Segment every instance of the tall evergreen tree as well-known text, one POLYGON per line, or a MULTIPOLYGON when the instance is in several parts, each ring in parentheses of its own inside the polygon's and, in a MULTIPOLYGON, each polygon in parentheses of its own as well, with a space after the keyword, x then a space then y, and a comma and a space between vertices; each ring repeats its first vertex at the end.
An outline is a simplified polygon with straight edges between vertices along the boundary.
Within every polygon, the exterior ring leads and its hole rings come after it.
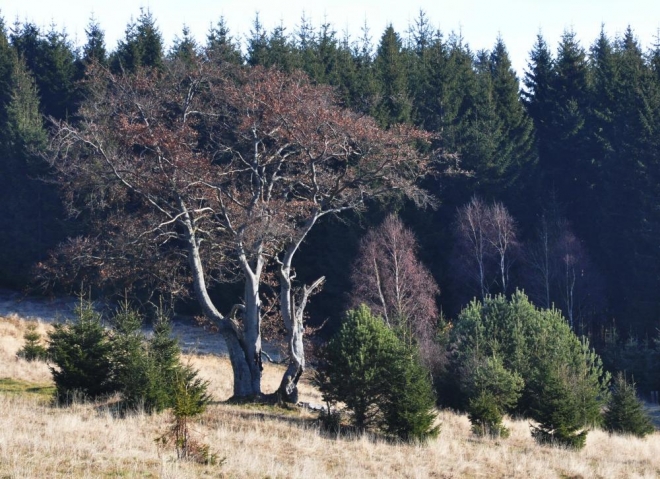
POLYGON ((310 21, 303 11, 300 22, 295 32, 295 45, 298 58, 297 63, 301 69, 313 79, 317 80, 321 69, 319 62, 318 55, 317 33, 310 21))
POLYGON ((414 24, 410 29, 410 42, 413 53, 410 74, 410 87, 413 104, 413 120, 415 124, 429 131, 438 132, 442 129, 442 121, 445 116, 447 97, 446 93, 449 81, 447 69, 448 59, 448 50, 443 40, 441 32, 433 32, 424 11, 420 11, 419 15, 414 24))
POLYGON ((317 81, 335 86, 339 85, 340 79, 338 69, 338 62, 339 48, 336 31, 333 29, 332 25, 326 22, 322 24, 319 30, 317 38, 317 55, 319 66, 317 81))
POLYGON ((649 328, 660 311, 660 301, 655 300, 660 283, 657 272, 660 267, 660 254, 657 250, 657 236, 660 231, 660 217, 656 189, 660 176, 658 169, 658 152, 660 132, 660 91, 631 28, 615 44, 616 69, 617 73, 612 99, 613 123, 610 135, 609 150, 601 169, 602 173, 598 179, 601 186, 598 204, 601 208, 599 222, 594 227, 610 268, 611 288, 620 295, 619 313, 643 327, 649 328))
MULTIPOLYGON (((493 88, 493 97, 496 111, 501 121, 502 133, 505 139, 505 144, 499 153, 499 162, 502 169, 507 169, 504 178, 504 188, 516 185, 515 191, 521 191, 522 187, 517 180, 527 172, 536 161, 537 155, 534 142, 533 123, 525 110, 520 98, 520 87, 518 79, 514 71, 505 45, 502 38, 498 38, 495 46, 490 55, 490 65, 493 88)), ((512 204, 517 204, 520 199, 509 193, 508 198, 512 204)))
POLYGON ((222 61, 234 64, 242 64, 242 56, 239 47, 234 41, 226 24, 224 17, 221 17, 215 26, 211 26, 207 35, 207 39, 205 53, 207 56, 215 61, 222 61))
POLYGON ((95 61, 101 64, 105 64, 107 61, 107 54, 105 40, 105 33, 101 28, 99 23, 92 17, 85 31, 87 39, 86 43, 83 47, 83 55, 82 57, 83 63, 88 64, 95 61))
POLYGON ((374 57, 372 44, 372 40, 368 26, 365 22, 362 28, 362 35, 353 48, 353 56, 355 64, 355 88, 352 100, 353 108, 362 113, 368 114, 372 112, 375 106, 375 101, 377 96, 378 88, 374 66, 374 57))
POLYGON ((181 37, 175 37, 172 47, 168 57, 190 62, 199 56, 199 47, 196 41, 190 32, 190 30, 185 24, 182 29, 181 37))
MULTIPOLYGON (((532 50, 523 81, 524 88, 521 93, 522 100, 534 125, 537 153, 539 164, 542 167, 550 163, 551 147, 552 102, 554 77, 555 73, 552 54, 543 36, 539 34, 532 50)), ((540 174, 535 174, 535 186, 539 186, 540 174)), ((536 168, 535 172, 539 172, 541 168, 536 168)))
POLYGON ((12 77, 14 66, 16 60, 14 51, 10 47, 6 29, 4 23, 4 19, 0 16, 0 150, 7 145, 8 139, 8 107, 11 100, 12 84, 12 77))
POLYGON ((76 112, 76 92, 75 81, 77 72, 76 63, 76 56, 73 47, 66 34, 55 30, 54 24, 44 36, 33 23, 16 23, 11 33, 11 42, 18 53, 23 59, 34 77, 40 96, 42 112, 47 116, 52 116, 58 119, 64 119, 76 112))
POLYGON ((374 65, 377 79, 379 84, 379 101, 374 110, 374 116, 382 127, 388 127, 395 124, 409 122, 411 118, 411 102, 408 96, 408 84, 405 57, 402 51, 403 45, 399 35, 390 24, 385 30, 380 40, 374 65))
POLYGON ((345 107, 355 110, 359 107, 356 100, 359 96, 357 78, 357 68, 350 42, 348 34, 346 34, 342 40, 338 44, 336 54, 336 67, 337 89, 338 94, 345 107))
POLYGON ((164 48, 162 35, 156 25, 156 21, 149 9, 142 9, 138 19, 136 32, 140 50, 140 65, 147 67, 159 68, 162 67, 164 54, 163 55, 164 48))
POLYGON ((296 61, 293 50, 293 46, 284 26, 281 24, 274 28, 270 34, 265 48, 264 57, 262 61, 263 65, 269 67, 273 66, 287 72, 292 72, 296 67, 296 61))
POLYGON ((553 103, 551 107, 550 141, 548 145, 549 153, 545 158, 546 163, 541 166, 545 174, 545 191, 556 191, 558 198, 566 207, 573 224, 583 224, 587 213, 582 207, 589 192, 587 188, 588 179, 585 170, 588 166, 585 157, 587 131, 585 125, 588 102, 588 79, 586 53, 577 40, 575 32, 567 31, 562 36, 556 60, 552 86, 553 94, 553 103))
POLYGON ((247 64, 251 66, 262 65, 266 65, 267 50, 268 42, 267 33, 263 26, 257 12, 250 31, 250 35, 247 40, 247 64))
POLYGON ((137 21, 131 20, 126 28, 124 39, 119 41, 117 48, 111 57, 111 63, 112 69, 116 72, 123 71, 134 72, 138 67, 159 68, 163 67, 164 49, 162 35, 157 27, 155 18, 149 9, 142 8, 137 21))
POLYGON ((13 62, 10 83, 10 102, 4 109, 6 120, 2 135, 0 167, 0 202, 3 206, 3 213, 0 217, 0 242, 3 246, 0 256, 0 284, 11 287, 25 286, 31 278, 31 267, 38 261, 45 259, 48 250, 63 238, 61 220, 63 216, 62 207, 55 186, 40 180, 47 172, 47 166, 35 152, 45 145, 46 137, 39 102, 38 91, 34 80, 22 59, 16 57, 13 62))
POLYGON ((475 79, 466 99, 468 107, 462 120, 463 124, 462 143, 459 150, 463 167, 472 172, 472 184, 480 194, 490 198, 496 191, 506 184, 501 184, 506 175, 508 155, 502 150, 506 145, 506 139, 503 132, 503 125, 496 108, 493 79, 491 72, 492 67, 489 52, 485 51, 479 51, 476 56, 474 63, 475 79))

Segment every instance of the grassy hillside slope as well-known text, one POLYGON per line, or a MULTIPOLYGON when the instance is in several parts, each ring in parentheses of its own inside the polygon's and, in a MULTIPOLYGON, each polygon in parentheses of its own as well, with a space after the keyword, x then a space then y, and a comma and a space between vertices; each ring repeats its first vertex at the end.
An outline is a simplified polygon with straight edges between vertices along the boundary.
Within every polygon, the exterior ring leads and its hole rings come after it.
MULTIPOLYGON (((53 408, 48 401, 51 383, 48 367, 41 363, 28 363, 15 357, 28 322, 13 317, 0 319, 0 478, 88 477, 126 477, 195 478, 200 477, 253 478, 427 478, 652 478, 660 476, 660 433, 644 439, 611 436, 601 431, 590 432, 585 449, 579 452, 537 445, 530 436, 527 421, 507 421, 512 437, 500 441, 473 437, 466 417, 449 412, 439 413, 442 429, 439 438, 424 446, 393 444, 374 437, 327 437, 320 433, 313 413, 298 408, 285 409, 268 406, 242 406, 223 403, 231 394, 231 368, 225 358, 210 355, 186 356, 211 383, 211 390, 216 401, 193 427, 196 438, 208 444, 220 459, 226 458, 222 464, 211 466, 176 461, 174 450, 159 449, 154 440, 166 430, 170 420, 169 413, 151 416, 139 413, 122 418, 113 411, 112 401, 99 404, 77 404, 67 408, 53 408)), ((264 390, 275 390, 282 372, 278 367, 267 365, 264 373, 264 390)), ((301 400, 314 403, 322 402, 318 393, 306 382, 301 400)), ((42 333, 47 326, 40 324, 42 333)))

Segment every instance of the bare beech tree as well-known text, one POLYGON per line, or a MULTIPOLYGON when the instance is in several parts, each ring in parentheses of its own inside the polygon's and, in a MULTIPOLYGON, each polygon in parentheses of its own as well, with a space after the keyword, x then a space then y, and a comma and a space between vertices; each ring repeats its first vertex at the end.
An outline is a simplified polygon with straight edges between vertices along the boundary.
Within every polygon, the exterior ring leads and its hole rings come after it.
POLYGON ((234 396, 261 396, 261 284, 266 266, 270 261, 278 265, 281 311, 288 337, 289 363, 280 390, 285 399, 296 400, 297 382, 304 369, 303 313, 309 295, 323 280, 301 288, 301 294, 295 297, 293 259, 309 232, 323 216, 363 207, 366 198, 395 193, 404 195, 422 204, 430 199, 414 182, 427 171, 429 160, 415 148, 428 136, 409 127, 381 131, 371 119, 340 109, 331 88, 311 85, 301 73, 291 76, 272 70, 236 68, 195 61, 185 63, 172 61, 160 72, 140 71, 131 76, 115 76, 97 64, 87 73, 90 95, 81 109, 79 123, 58 123, 52 137, 52 161, 60 176, 73 212, 79 209, 92 217, 93 238, 75 240, 62 250, 69 258, 84 264, 92 279, 113 278, 129 273, 134 281, 165 286, 171 280, 181 292, 189 281, 206 317, 217 325, 228 347, 234 375, 234 396), (243 300, 220 311, 209 295, 209 281, 240 279, 244 285, 243 300))

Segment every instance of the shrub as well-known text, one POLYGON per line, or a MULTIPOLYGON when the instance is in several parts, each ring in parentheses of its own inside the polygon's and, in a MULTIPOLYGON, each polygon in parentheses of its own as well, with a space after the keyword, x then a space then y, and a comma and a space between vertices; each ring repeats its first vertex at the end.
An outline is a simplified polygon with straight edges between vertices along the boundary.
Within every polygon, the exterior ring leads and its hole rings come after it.
POLYGON ((432 426, 435 416, 431 411, 434 405, 434 398, 428 372, 421 366, 416 353, 405 346, 380 318, 372 315, 368 307, 364 306, 348 313, 340 331, 329 341, 321 355, 322 364, 317 373, 316 380, 325 400, 330 403, 343 402, 352 414, 352 422, 360 432, 370 427, 382 429, 404 440, 423 439, 438 432, 432 426))
POLYGON ((490 392, 482 391, 479 395, 469 400, 467 411, 468 411, 468 417, 472 425, 471 429, 473 433, 479 436, 484 436, 501 437, 505 438, 509 436, 509 431, 503 424, 503 415, 500 407, 495 398, 490 392))
POLYGON ((461 392, 455 407, 467 409, 487 430, 489 426, 479 415, 483 414, 497 422, 497 415, 493 413, 493 406, 501 413, 507 411, 532 418, 546 425, 534 434, 541 442, 550 437, 557 443, 557 435, 568 438, 577 431, 586 432, 587 427, 598 424, 601 419, 600 410, 608 395, 607 386, 610 377, 603 370, 601 358, 589 347, 587 340, 576 336, 557 309, 537 309, 522 292, 517 292, 509 299, 503 296, 488 297, 482 302, 474 301, 462 311, 452 330, 450 348, 451 354, 449 371, 454 377, 454 388, 461 392), (472 376, 481 370, 485 372, 482 386, 472 376), (498 363, 486 367, 483 358, 497 358, 498 363), (551 385, 546 384, 539 378, 555 376, 551 385), (516 376, 520 378, 523 386, 518 390, 516 376))
POLYGON ((328 405, 327 409, 322 409, 319 414, 319 420, 320 426, 322 431, 334 435, 339 435, 341 431, 341 424, 342 416, 341 411, 331 409, 329 405, 328 405))
POLYGON ((637 397, 635 384, 627 381, 623 373, 619 373, 615 378, 613 382, 612 393, 608 402, 606 410, 604 414, 604 425, 606 430, 611 433, 630 434, 639 437, 643 437, 654 432, 655 429, 649 416, 644 409, 643 405, 637 397))
POLYGON ((46 361, 48 357, 48 351, 41 343, 41 335, 36 330, 36 325, 31 324, 27 326, 27 330, 24 335, 25 343, 23 347, 17 352, 17 356, 28 361, 46 361))
POLYGON ((61 402, 69 400, 73 396, 80 395, 87 399, 94 399, 107 394, 115 392, 117 388, 113 375, 112 354, 112 345, 107 331, 101 323, 101 315, 95 311, 90 303, 82 301, 75 310, 77 319, 74 323, 56 324, 48 335, 48 356, 53 365, 51 369, 56 388, 57 401, 61 402))

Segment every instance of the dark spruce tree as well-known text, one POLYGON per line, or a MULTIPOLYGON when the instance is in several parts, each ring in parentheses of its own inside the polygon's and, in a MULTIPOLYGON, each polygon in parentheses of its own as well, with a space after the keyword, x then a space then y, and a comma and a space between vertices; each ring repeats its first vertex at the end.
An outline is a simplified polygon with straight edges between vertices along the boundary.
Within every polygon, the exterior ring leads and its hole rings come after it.
POLYGON ((226 24, 224 17, 221 17, 215 26, 211 26, 207 34, 205 50, 205 55, 213 61, 220 62, 227 62, 231 64, 240 65, 243 61, 239 47, 235 42, 230 33, 229 29, 226 24))
MULTIPOLYGON (((9 85, 9 95, 4 98, 8 103, 0 106, 0 116, 3 120, 0 148, 2 155, 0 159, 0 201, 5 209, 0 217, 0 241, 4 246, 0 255, 0 283, 7 287, 21 288, 29 284, 33 266, 47 258, 47 252, 63 239, 65 231, 62 222, 64 215, 61 201, 58 196, 56 185, 43 181, 49 172, 48 166, 38 153, 47 140, 40 108, 37 87, 23 60, 9 52, 4 60, 12 63, 9 77, 2 80, 9 85)), ((0 38, 0 55, 2 50, 0 38)))
POLYGON ((65 33, 58 32, 53 24, 45 36, 33 23, 15 23, 10 36, 11 42, 18 54, 26 63, 28 69, 34 77, 39 94, 41 108, 44 114, 62 120, 74 115, 77 110, 78 97, 75 82, 78 72, 76 65, 77 58, 73 46, 65 33))
POLYGON ((137 21, 131 20, 126 28, 124 39, 120 40, 116 49, 110 57, 110 64, 113 71, 118 72, 125 71, 134 73, 139 67, 154 68, 162 68, 164 58, 164 48, 162 35, 156 24, 156 20, 150 10, 141 8, 140 14, 137 21))
POLYGON ((654 432, 655 428, 649 415, 645 410, 643 404, 637 397, 635 384, 627 381, 624 373, 618 373, 614 379, 610 398, 607 404, 604 416, 604 427, 609 433, 628 434, 639 437, 643 437, 654 432))
POLYGON ((534 139, 533 122, 529 116, 520 97, 520 84, 515 72, 512 67, 508 52, 502 38, 498 38, 494 48, 490 54, 490 64, 494 102, 497 115, 501 121, 501 129, 505 141, 499 153, 500 163, 499 169, 503 171, 502 185, 499 189, 501 198, 516 209, 520 209, 530 192, 524 187, 530 184, 530 173, 537 161, 537 153, 534 139))
MULTIPOLYGON (((586 118, 589 98, 587 61, 585 52, 578 42, 574 31, 563 33, 556 59, 552 84, 552 102, 550 110, 549 140, 547 146, 548 150, 540 157, 544 180, 542 191, 555 193, 559 202, 563 205, 572 224, 577 225, 586 225, 590 202, 589 179, 592 165, 587 159, 587 139, 586 118)), ((588 232, 580 228, 577 235, 584 238, 588 232)))
POLYGON ((267 55, 268 41, 267 32, 260 21, 259 14, 257 13, 253 22, 247 42, 247 55, 246 60, 248 65, 253 66, 262 65, 260 66, 265 66, 267 61, 267 55))
POLYGON ((353 109, 364 114, 369 114, 374 110, 378 92, 378 84, 374 67, 374 57, 372 43, 372 39, 366 22, 362 29, 362 36, 354 46, 352 55, 355 63, 355 86, 352 94, 351 103, 353 109))
POLYGON ((261 65, 268 67, 275 67, 286 72, 292 72, 297 66, 296 58, 294 52, 294 48, 289 36, 286 32, 286 28, 281 24, 275 28, 269 35, 261 65))
POLYGON ((598 199, 601 214, 593 228, 601 245, 601 249, 609 267, 610 291, 617 293, 616 313, 636 324, 633 328, 644 334, 652 329, 660 307, 660 302, 656 293, 660 285, 660 279, 657 273, 660 267, 660 254, 657 247, 657 234, 660 230, 660 216, 657 196, 652 192, 660 179, 660 171, 657 167, 660 142, 659 112, 660 108, 660 89, 631 30, 629 29, 615 44, 616 69, 617 73, 612 106, 614 127, 609 142, 611 153, 606 156, 598 182, 601 187, 598 199))
POLYGON ((191 35, 190 30, 186 25, 183 25, 181 36, 175 37, 173 44, 168 54, 169 58, 176 59, 185 62, 190 63, 198 57, 200 53, 200 48, 193 36, 191 35))
POLYGON ((104 327, 101 321, 101 315, 95 311, 90 303, 81 300, 76 310, 76 322, 66 324, 56 323, 48 335, 48 352, 49 358, 52 363, 51 369, 56 388, 57 401, 61 403, 66 403, 78 397, 85 399, 95 399, 117 391, 117 385, 113 376, 112 347, 108 332, 104 327))
POLYGON ((97 62, 103 65, 107 64, 107 53, 105 41, 105 34, 97 20, 92 16, 85 31, 87 39, 86 43, 83 47, 82 61, 85 66, 93 62, 97 62))
POLYGON ((411 29, 413 54, 409 80, 413 106, 413 120, 416 125, 432 132, 440 132, 446 120, 453 110, 449 103, 455 99, 450 93, 451 83, 451 74, 448 67, 449 59, 449 50, 440 32, 433 32, 426 16, 422 10, 411 29))
POLYGON ((544 167, 550 160, 546 157, 550 156, 552 102, 554 78, 555 74, 553 57, 543 37, 538 34, 536 42, 530 54, 530 60, 524 75, 522 97, 528 112, 534 123, 540 164, 544 167))
POLYGON ((390 24, 385 30, 381 38, 374 63, 375 74, 379 87, 379 100, 374 109, 373 115, 382 127, 386 128, 394 124, 410 122, 412 106, 408 94, 408 86, 406 56, 403 51, 402 41, 398 34, 390 24))

